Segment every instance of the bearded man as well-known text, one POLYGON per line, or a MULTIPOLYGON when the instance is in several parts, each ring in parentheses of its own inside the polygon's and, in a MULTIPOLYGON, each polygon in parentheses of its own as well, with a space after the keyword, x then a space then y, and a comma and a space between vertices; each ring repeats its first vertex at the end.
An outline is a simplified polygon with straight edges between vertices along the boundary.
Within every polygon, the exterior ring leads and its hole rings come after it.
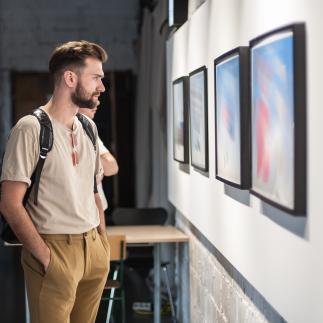
MULTIPOLYGON (((102 292, 108 275, 110 251, 106 235, 104 215, 101 205, 96 188, 95 178, 103 175, 99 153, 90 139, 77 116, 79 106, 93 109, 97 107, 100 94, 105 91, 102 81, 104 75, 102 65, 108 58, 104 49, 96 44, 85 41, 72 41, 57 47, 52 54, 49 64, 49 70, 54 82, 54 92, 49 102, 40 108, 47 114, 51 122, 53 131, 53 146, 48 154, 42 170, 38 191, 38 204, 30 197, 25 205, 23 200, 39 158, 40 124, 34 116, 30 115, 20 119, 11 132, 6 147, 1 178, 1 210, 10 226, 23 245, 21 260, 25 276, 31 319, 31 323, 94 323, 97 313, 102 292)), ((97 128, 93 122, 89 121, 91 126, 98 146, 97 128)))

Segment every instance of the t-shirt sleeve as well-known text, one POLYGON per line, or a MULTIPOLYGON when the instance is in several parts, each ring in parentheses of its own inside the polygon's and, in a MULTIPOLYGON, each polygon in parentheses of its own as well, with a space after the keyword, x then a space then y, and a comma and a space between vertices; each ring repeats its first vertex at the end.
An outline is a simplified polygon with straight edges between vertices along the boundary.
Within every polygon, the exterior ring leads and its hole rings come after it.
POLYGON ((0 181, 18 181, 27 183, 29 187, 31 183, 31 177, 37 163, 39 154, 39 133, 40 127, 36 118, 32 116, 28 116, 21 119, 11 131, 7 142, 2 167, 1 177, 0 181))
POLYGON ((105 146, 101 139, 100 138, 99 136, 98 139, 98 144, 100 156, 101 155, 105 153, 108 153, 109 151, 105 146))

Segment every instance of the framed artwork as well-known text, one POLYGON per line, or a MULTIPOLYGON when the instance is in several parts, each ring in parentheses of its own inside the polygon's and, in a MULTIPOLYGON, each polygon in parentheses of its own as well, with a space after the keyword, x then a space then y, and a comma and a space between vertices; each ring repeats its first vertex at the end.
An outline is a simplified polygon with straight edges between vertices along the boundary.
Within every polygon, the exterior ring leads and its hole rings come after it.
POLYGON ((194 167, 203 171, 208 171, 208 120, 207 97, 207 71, 206 67, 202 67, 189 74, 189 99, 190 121, 190 140, 191 162, 194 167))
POLYGON ((215 94, 215 125, 216 131, 215 135, 216 167, 216 178, 235 187, 243 189, 250 189, 251 173, 250 162, 250 118, 249 65, 249 47, 238 47, 218 57, 214 62, 215 94))
POLYGON ((189 137, 188 112, 187 88, 188 84, 188 77, 181 77, 173 82, 173 155, 175 160, 184 163, 189 163, 189 137))
POLYGON ((305 24, 293 24, 267 33, 250 41, 251 87, 251 124, 252 178, 251 192, 271 204, 289 213, 304 215, 306 211, 306 109, 305 105, 306 99, 305 68, 305 24))

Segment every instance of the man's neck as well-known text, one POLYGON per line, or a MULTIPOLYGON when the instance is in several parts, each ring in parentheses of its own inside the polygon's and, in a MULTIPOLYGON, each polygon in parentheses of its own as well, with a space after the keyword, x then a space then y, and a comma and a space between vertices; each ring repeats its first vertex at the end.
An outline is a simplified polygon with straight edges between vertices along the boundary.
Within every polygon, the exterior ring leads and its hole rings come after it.
POLYGON ((79 109, 71 100, 64 100, 64 97, 57 94, 59 93, 54 93, 50 100, 43 108, 48 114, 60 123, 66 126, 67 128, 72 129, 73 127, 74 119, 79 109))

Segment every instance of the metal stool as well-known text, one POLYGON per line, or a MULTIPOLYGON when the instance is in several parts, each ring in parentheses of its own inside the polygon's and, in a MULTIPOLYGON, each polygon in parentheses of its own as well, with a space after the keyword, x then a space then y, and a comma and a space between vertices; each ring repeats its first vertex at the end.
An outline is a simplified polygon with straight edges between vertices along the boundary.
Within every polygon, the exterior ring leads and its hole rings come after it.
POLYGON ((161 263, 161 267, 165 275, 165 279, 167 290, 169 300, 171 308, 172 318, 173 323, 177 323, 177 321, 175 309, 170 287, 169 279, 167 267, 170 263, 168 262, 163 262, 165 263, 161 263))

